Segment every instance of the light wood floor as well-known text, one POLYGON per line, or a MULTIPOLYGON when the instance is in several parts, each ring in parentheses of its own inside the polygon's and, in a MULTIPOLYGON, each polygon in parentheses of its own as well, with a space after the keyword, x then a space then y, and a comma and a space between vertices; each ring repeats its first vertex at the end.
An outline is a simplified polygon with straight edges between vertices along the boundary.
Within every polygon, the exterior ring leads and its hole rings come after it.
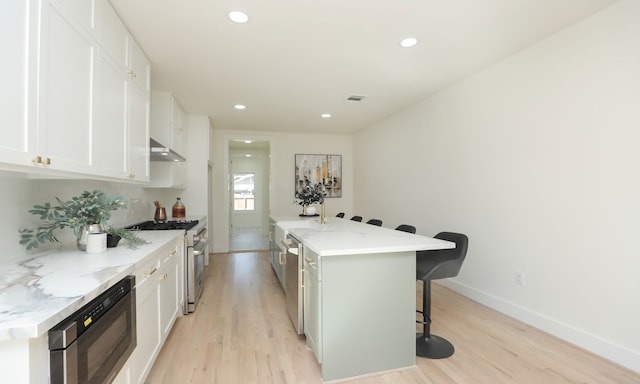
MULTIPOLYGON (((290 384, 321 383, 319 367, 310 351, 306 349, 304 337, 296 335, 285 310, 284 295, 270 267, 267 252, 212 254, 203 296, 195 313, 178 319, 148 378, 147 383, 177 383, 259 384, 263 383, 290 384)), ((379 375, 341 381, 348 384, 505 383, 583 383, 606 384, 640 383, 640 375, 632 372, 478 304, 437 284, 433 284, 432 333, 444 336, 456 346, 456 352, 451 358, 440 360, 417 359, 417 366, 379 375)), ((422 296, 418 290, 417 301, 422 296)))

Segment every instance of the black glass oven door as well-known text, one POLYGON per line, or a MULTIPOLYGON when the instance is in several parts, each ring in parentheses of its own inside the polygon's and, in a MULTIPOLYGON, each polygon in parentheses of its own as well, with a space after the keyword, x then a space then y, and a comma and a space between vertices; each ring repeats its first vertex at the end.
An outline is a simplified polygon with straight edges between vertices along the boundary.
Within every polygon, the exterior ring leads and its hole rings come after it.
MULTIPOLYGON (((72 371, 75 365, 76 368, 77 383, 103 383, 112 381, 124 365, 136 346, 136 327, 135 290, 132 290, 75 341, 66 351, 67 372, 72 371)), ((56 382, 52 376, 52 383, 56 382)), ((71 384, 73 381, 66 381, 71 384)), ((52 360, 54 358, 52 350, 52 360)))

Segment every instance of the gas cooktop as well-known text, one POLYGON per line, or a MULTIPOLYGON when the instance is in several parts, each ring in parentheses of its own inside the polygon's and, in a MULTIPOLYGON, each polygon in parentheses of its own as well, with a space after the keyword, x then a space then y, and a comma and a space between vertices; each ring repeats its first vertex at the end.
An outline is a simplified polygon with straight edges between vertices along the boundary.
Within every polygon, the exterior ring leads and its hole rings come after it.
POLYGON ((199 221, 197 220, 169 220, 165 222, 146 221, 126 227, 126 229, 139 230, 188 230, 198 225, 199 221))

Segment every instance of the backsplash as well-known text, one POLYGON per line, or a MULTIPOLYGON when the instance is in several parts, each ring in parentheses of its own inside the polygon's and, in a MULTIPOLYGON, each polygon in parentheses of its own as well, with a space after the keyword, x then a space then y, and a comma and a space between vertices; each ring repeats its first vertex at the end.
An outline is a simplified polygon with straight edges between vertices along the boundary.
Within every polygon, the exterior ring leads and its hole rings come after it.
MULTIPOLYGON (((27 212, 33 205, 48 202, 55 203, 55 197, 67 200, 85 190, 99 189, 109 195, 118 195, 130 200, 128 209, 114 211, 109 223, 116 227, 152 219, 155 209, 153 205, 153 200, 158 200, 163 204, 169 206, 175 201, 175 192, 163 189, 146 189, 141 186, 121 183, 87 180, 77 180, 57 179, 53 180, 33 179, 26 174, 0 171, 0 230, 0 243, 2 247, 0 254, 0 263, 28 258, 49 249, 59 247, 57 243, 42 245, 38 248, 29 252, 19 244, 19 229, 38 224, 39 218, 27 212)), ((59 241, 63 243, 76 242, 71 229, 57 231, 59 241)))

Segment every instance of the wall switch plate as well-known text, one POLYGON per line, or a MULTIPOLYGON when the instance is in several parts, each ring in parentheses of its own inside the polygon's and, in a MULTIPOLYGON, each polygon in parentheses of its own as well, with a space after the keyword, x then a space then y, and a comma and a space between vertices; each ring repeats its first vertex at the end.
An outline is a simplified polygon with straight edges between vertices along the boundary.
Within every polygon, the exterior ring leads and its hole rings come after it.
POLYGON ((520 286, 524 286, 524 273, 522 272, 515 272, 514 277, 514 282, 515 284, 520 286))

